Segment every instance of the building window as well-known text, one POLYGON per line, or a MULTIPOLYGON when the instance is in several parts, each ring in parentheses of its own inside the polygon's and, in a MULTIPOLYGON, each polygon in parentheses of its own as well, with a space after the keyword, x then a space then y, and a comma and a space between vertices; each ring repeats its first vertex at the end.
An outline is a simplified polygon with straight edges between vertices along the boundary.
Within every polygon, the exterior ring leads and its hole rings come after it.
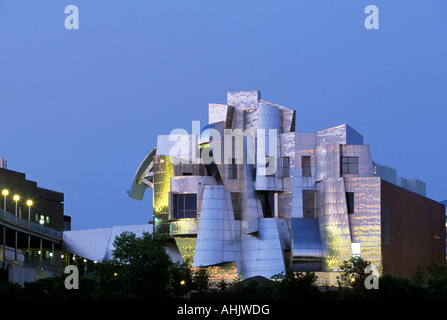
POLYGON ((274 216, 274 201, 275 203, 274 197, 274 193, 272 192, 263 192, 265 193, 261 193, 261 204, 264 218, 273 218, 274 216))
POLYGON ((276 158, 268 156, 266 156, 265 164, 266 176, 269 177, 275 177, 276 175, 276 169, 274 161, 276 160, 276 158), (267 174, 267 172, 270 172, 272 167, 275 168, 274 172, 272 173, 267 174), (270 163, 270 159, 272 158, 273 159, 272 162, 274 163, 270 163))
POLYGON ((354 214, 354 193, 352 192, 346 192, 346 194, 347 210, 348 214, 354 214))
POLYGON ((241 204, 240 193, 232 192, 231 193, 231 198, 233 211, 235 220, 241 220, 241 204))
POLYGON ((289 177, 290 175, 290 157, 283 157, 283 177, 289 177))
POLYGON ((35 222, 36 222, 43 225, 44 224, 45 224, 49 225, 51 222, 51 218, 50 216, 36 213, 35 216, 35 222))
POLYGON ((228 178, 231 179, 237 179, 237 168, 236 159, 232 157, 230 165, 229 163, 228 166, 228 178))
POLYGON ((174 194, 173 197, 173 219, 193 218, 197 218, 197 194, 174 194))
POLYGON ((316 191, 314 190, 303 190, 303 217, 306 218, 317 218, 316 213, 317 206, 316 205, 316 191))
POLYGON ((302 176, 305 177, 311 177, 311 157, 309 156, 303 156, 301 157, 302 165, 302 176))
POLYGON ((341 174, 359 174, 358 157, 341 157, 341 174))

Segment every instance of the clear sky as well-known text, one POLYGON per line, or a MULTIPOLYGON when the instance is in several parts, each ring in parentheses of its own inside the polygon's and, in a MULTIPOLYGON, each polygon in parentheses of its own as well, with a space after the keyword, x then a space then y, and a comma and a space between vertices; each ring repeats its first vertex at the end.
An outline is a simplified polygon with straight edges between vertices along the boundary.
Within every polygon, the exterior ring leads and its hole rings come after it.
POLYGON ((346 123, 362 134, 376 162, 395 168, 400 176, 419 179, 427 182, 427 196, 437 201, 447 200, 447 1, 443 0, 270 0, 107 0, 0 0, 0 157, 7 159, 9 169, 26 173, 28 179, 37 181, 39 186, 65 193, 65 214, 72 216, 72 230, 146 223, 152 217, 152 198, 148 192, 143 202, 130 199, 127 193, 139 164, 156 143, 157 134, 167 134, 176 127, 191 130, 191 121, 207 122, 208 103, 226 103, 226 91, 260 90, 264 99, 295 109, 297 113, 296 131, 315 131, 346 123), (367 30, 364 25, 366 6, 371 4, 379 8, 379 30, 367 30), (65 29, 65 8, 75 4, 79 10, 79 29, 65 29))

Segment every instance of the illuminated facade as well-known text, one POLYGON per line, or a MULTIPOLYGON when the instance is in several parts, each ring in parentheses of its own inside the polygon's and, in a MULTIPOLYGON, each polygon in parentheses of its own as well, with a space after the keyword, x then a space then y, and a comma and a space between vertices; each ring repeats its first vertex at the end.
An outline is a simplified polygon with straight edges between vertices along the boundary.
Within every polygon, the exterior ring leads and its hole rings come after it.
MULTIPOLYGON (((209 104, 209 123, 201 129, 197 123, 193 123, 191 134, 182 129, 158 136, 157 145, 142 162, 137 171, 129 194, 131 198, 142 200, 145 190, 153 188, 153 215, 154 231, 166 234, 171 240, 170 250, 191 261, 192 266, 207 266, 244 278, 261 275, 268 278, 289 268, 298 271, 336 271, 343 262, 356 254, 371 262, 380 270, 384 270, 383 246, 388 245, 387 254, 394 254, 390 241, 397 234, 406 232, 404 225, 393 224, 395 206, 389 198, 390 205, 384 207, 382 190, 385 183, 402 190, 425 199, 425 184, 419 181, 397 178, 393 169, 374 163, 368 145, 363 145, 363 136, 346 124, 315 132, 295 132, 296 111, 261 99, 260 91, 227 92, 227 104, 209 104), (385 233, 387 244, 383 244, 384 230, 389 230, 385 233)), ((419 234, 416 242, 432 236, 435 231, 442 237, 442 230, 438 230, 438 208, 434 206, 435 214, 421 219, 433 219, 429 229, 419 234)), ((388 264, 388 270, 399 273, 396 262, 388 264)), ((429 259, 438 260, 438 251, 434 249, 429 259)), ((440 247, 445 257, 445 241, 440 247)))

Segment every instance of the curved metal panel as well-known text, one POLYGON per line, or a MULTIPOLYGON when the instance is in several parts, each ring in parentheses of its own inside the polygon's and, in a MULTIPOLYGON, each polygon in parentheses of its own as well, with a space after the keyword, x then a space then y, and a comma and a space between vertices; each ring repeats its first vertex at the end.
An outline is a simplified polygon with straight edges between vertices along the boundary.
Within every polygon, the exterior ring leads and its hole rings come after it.
POLYGON ((199 227, 194 259, 193 266, 204 266, 217 264, 225 262, 236 261, 236 255, 234 233, 232 229, 232 224, 233 218, 231 200, 228 192, 225 191, 225 187, 220 185, 213 186, 205 186, 203 194, 203 198, 199 223, 199 227))
POLYGON ((149 176, 152 169, 153 163, 153 158, 156 153, 156 147, 151 150, 151 151, 145 158, 140 165, 136 173, 135 173, 131 188, 128 192, 129 197, 139 200, 143 200, 144 193, 150 184, 146 183, 143 179, 149 176))
POLYGON ((317 271, 321 270, 322 266, 323 252, 319 228, 318 220, 310 218, 292 218, 292 249, 293 247, 292 256, 292 269, 295 271, 306 271, 310 270, 317 271))

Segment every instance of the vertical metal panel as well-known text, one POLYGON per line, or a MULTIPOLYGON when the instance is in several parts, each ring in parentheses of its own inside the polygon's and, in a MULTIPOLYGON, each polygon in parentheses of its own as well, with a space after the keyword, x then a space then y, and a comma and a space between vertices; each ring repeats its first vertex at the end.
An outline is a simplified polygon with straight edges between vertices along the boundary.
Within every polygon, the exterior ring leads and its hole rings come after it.
POLYGON ((321 181, 332 178, 336 178, 340 176, 340 144, 324 144, 316 146, 316 181, 321 181))
POLYGON ((324 253, 323 268, 328 271, 338 269, 344 260, 348 260, 352 257, 351 246, 351 237, 348 218, 344 183, 342 178, 330 178, 318 184, 318 205, 320 208, 318 219, 320 226, 320 230, 322 241, 322 245, 324 253))
POLYGON ((255 234, 242 234, 241 243, 241 259, 238 265, 238 269, 242 278, 246 278, 260 275, 269 278, 276 274, 285 271, 285 266, 283 250, 291 249, 288 247, 284 248, 284 238, 288 231, 286 222, 282 219, 266 219, 262 218, 260 222, 259 232, 255 234))
POLYGON ((235 244, 231 221, 234 220, 232 211, 231 200, 229 197, 229 193, 225 191, 225 187, 220 185, 211 186, 207 185, 204 189, 198 233, 193 266, 201 266, 212 265, 236 260, 235 244))
POLYGON ((153 180, 153 210, 154 228, 157 233, 169 234, 169 204, 170 182, 170 178, 174 176, 174 167, 169 156, 163 155, 154 155, 153 180))
POLYGON ((360 256, 366 260, 372 263, 379 268, 381 267, 381 185, 380 178, 376 177, 353 177, 344 179, 345 183, 346 191, 354 193, 354 202, 355 204, 354 213, 349 215, 349 220, 351 228, 352 243, 359 243, 361 249, 360 256))

